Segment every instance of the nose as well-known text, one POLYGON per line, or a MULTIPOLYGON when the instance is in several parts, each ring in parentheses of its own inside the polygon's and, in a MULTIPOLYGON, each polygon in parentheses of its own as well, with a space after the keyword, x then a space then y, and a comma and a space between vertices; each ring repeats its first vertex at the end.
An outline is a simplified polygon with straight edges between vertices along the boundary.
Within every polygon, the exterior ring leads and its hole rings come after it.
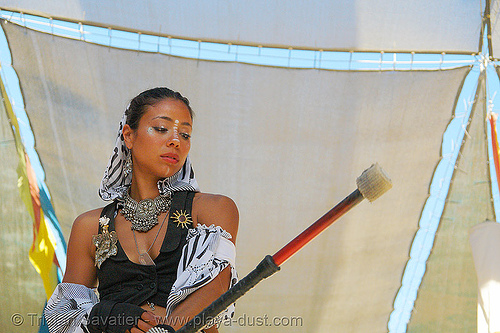
POLYGON ((178 132, 175 130, 174 130, 172 135, 169 138, 167 144, 169 146, 178 148, 180 145, 180 141, 178 132))

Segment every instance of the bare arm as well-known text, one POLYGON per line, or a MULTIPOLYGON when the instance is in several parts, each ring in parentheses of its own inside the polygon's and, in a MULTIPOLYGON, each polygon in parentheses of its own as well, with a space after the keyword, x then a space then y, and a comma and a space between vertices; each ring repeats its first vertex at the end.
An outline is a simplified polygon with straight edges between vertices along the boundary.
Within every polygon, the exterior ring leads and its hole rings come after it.
MULTIPOLYGON (((95 264, 95 245, 93 244, 92 237, 98 234, 99 219, 102 209, 96 209, 80 215, 75 221, 72 227, 70 238, 68 243, 67 258, 67 265, 64 277, 63 282, 79 284, 83 285, 89 288, 95 288, 97 285, 97 270, 95 264)), ((141 317, 137 326, 125 331, 133 333, 145 332, 151 328, 156 319, 153 313, 144 312, 141 317)))
POLYGON ((95 288, 97 284, 96 268, 94 263, 95 247, 92 242, 92 236, 98 234, 98 220, 102 209, 97 209, 85 213, 77 217, 72 227, 67 252, 67 263, 66 270, 64 275, 63 282, 79 284, 83 285, 89 288, 95 288))
MULTIPOLYGON (((194 200, 193 207, 193 217, 196 224, 204 224, 209 225, 214 224, 221 227, 232 235, 231 241, 235 244, 238 227, 239 215, 235 203, 229 198, 221 195, 197 194, 194 200)), ((209 305, 227 290, 230 284, 230 278, 231 276, 230 267, 227 267, 215 278, 209 283, 196 291, 190 295, 174 309, 172 313, 166 322, 177 330, 202 310, 209 305)), ((213 327, 205 332, 219 332, 213 327)))

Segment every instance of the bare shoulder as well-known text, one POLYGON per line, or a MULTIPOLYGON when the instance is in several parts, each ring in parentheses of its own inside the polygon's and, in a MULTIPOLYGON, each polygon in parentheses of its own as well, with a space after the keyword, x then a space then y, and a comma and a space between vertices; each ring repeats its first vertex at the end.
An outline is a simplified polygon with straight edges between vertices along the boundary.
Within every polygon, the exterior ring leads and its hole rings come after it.
POLYGON ((218 194, 200 193, 196 193, 193 202, 193 216, 197 225, 199 223, 209 225, 214 224, 221 227, 233 236, 232 240, 235 241, 238 229, 239 221, 239 214, 238 209, 234 201, 230 198, 226 196, 218 194))
POLYGON ((92 241, 92 236, 98 234, 99 226, 99 219, 103 208, 98 208, 86 212, 78 216, 75 220, 72 227, 68 245, 68 251, 73 250, 78 250, 76 252, 85 251, 81 253, 86 253, 90 255, 94 255, 94 249, 92 241))
POLYGON ((83 213, 76 218, 73 224, 72 229, 72 235, 76 231, 82 234, 97 234, 98 232, 99 219, 103 208, 97 208, 83 213))
POLYGON ((84 285, 90 288, 95 287, 97 282, 95 264, 94 265, 95 246, 93 246, 92 237, 98 233, 99 219, 103 208, 99 208, 84 213, 78 216, 75 220, 72 227, 67 250, 67 264, 63 282, 70 282, 84 285))

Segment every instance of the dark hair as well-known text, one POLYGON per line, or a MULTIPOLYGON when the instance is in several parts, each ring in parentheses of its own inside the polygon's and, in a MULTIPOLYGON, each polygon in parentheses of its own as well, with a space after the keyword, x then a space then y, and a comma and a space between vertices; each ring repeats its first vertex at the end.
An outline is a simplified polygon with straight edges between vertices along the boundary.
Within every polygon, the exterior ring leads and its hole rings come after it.
POLYGON ((127 119, 126 123, 134 130, 138 128, 139 122, 146 110, 146 106, 153 106, 160 101, 169 98, 175 99, 183 102, 187 107, 189 111, 191 117, 193 120, 194 113, 189 104, 189 100, 177 92, 165 87, 158 87, 151 89, 147 90, 141 93, 131 100, 130 104, 126 111, 127 119))

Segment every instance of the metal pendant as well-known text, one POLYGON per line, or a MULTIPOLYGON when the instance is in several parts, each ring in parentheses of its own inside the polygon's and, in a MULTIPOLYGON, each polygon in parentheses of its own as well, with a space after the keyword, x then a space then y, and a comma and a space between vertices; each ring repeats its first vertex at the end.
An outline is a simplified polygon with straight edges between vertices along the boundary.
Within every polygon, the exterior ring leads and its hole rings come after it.
POLYGON ((121 212, 125 219, 131 222, 131 229, 141 232, 146 232, 153 228, 158 222, 158 216, 163 213, 168 211, 170 207, 171 201, 170 195, 160 195, 153 199, 145 199, 138 202, 131 198, 127 191, 124 197, 121 212))
POLYGON ((93 243, 96 247, 95 260, 95 265, 99 268, 104 261, 109 257, 117 254, 117 246, 116 246, 118 239, 116 232, 114 231, 108 232, 109 222, 109 218, 103 216, 98 220, 102 227, 102 234, 94 235, 92 239, 93 243))
POLYGON ((155 264, 154 262, 148 253, 140 253, 138 258, 141 265, 144 265, 155 266, 155 264))

